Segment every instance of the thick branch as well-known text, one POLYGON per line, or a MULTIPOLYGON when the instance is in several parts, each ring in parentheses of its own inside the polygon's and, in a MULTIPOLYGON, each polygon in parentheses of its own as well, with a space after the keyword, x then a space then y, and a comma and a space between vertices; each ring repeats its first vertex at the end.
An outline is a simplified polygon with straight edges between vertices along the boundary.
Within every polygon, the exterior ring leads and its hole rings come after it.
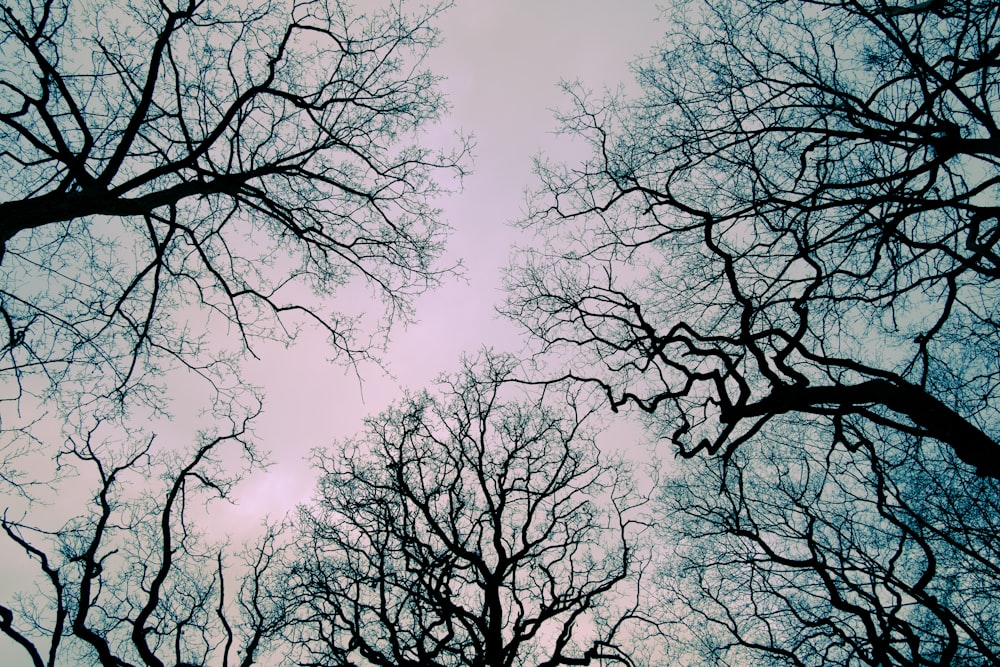
POLYGON ((762 400, 733 410, 725 420, 731 422, 737 419, 787 413, 792 411, 813 412, 824 406, 832 406, 847 411, 860 406, 876 404, 906 416, 930 436, 952 447, 961 460, 974 467, 980 476, 1000 479, 1000 445, 965 418, 920 387, 906 383, 876 379, 852 385, 821 386, 778 390, 762 400))
POLYGON ((235 194, 247 180, 261 174, 216 177, 209 181, 186 181, 167 188, 134 198, 120 198, 106 192, 96 191, 50 193, 22 200, 0 203, 0 242, 4 243, 20 232, 25 230, 93 215, 122 216, 137 216, 150 214, 158 208, 174 204, 187 197, 220 194, 235 194))

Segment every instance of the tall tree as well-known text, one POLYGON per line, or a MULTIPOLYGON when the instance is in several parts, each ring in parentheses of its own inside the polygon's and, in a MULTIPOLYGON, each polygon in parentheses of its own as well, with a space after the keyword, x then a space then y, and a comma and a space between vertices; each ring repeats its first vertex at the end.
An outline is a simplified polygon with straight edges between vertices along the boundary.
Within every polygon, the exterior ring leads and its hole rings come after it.
POLYGON ((17 0, 0 8, 0 353, 4 400, 52 392, 71 406, 87 403, 92 411, 136 401, 163 407, 156 383, 163 370, 183 365, 210 379, 219 391, 236 386, 232 350, 219 339, 235 335, 242 351, 253 354, 253 340, 290 337, 306 321, 326 330, 335 351, 351 362, 366 358, 377 340, 363 337, 409 313, 410 298, 438 279, 444 269, 435 265, 445 229, 432 205, 441 176, 461 174, 464 149, 441 153, 418 145, 418 134, 444 110, 434 76, 422 68, 422 57, 437 37, 432 23, 442 6, 409 11, 396 2, 362 16, 336 0, 242 3, 188 0, 117 3, 100 0, 17 0), (359 327, 360 313, 333 308, 330 294, 347 284, 370 292, 365 308, 381 300, 384 317, 359 327))
POLYGON ((366 433, 342 449, 318 454, 322 475, 315 505, 301 508, 299 552, 291 583, 299 603, 297 635, 304 664, 406 666, 462 665, 472 667, 636 664, 625 639, 640 619, 637 603, 643 560, 638 542, 640 498, 633 492, 626 470, 599 455, 575 404, 560 404, 554 395, 526 396, 511 383, 513 364, 507 359, 490 358, 443 382, 442 396, 415 395, 367 422, 366 433))
POLYGON ((888 437, 855 448, 829 447, 807 423, 797 429, 769 430, 768 438, 745 444, 724 467, 720 458, 685 470, 664 489, 661 538, 666 546, 660 593, 664 601, 663 627, 674 639, 678 653, 697 656, 697 663, 721 665, 1000 665, 1000 550, 995 537, 1000 531, 1000 486, 995 480, 970 479, 955 462, 952 449, 920 447, 917 442, 888 437))
POLYGON ((21 513, 6 507, 0 525, 5 535, 5 570, 23 572, 25 561, 37 569, 37 590, 23 589, 18 598, 0 601, 0 632, 10 640, 3 649, 5 663, 49 667, 67 664, 150 667, 236 664, 247 667, 268 655, 289 617, 274 570, 281 559, 281 537, 275 528, 266 529, 259 542, 238 553, 230 544, 214 542, 198 529, 198 515, 207 503, 229 498, 240 477, 261 462, 246 433, 248 418, 215 435, 205 434, 190 448, 152 438, 116 442, 121 429, 115 424, 108 439, 104 425, 96 423, 83 439, 69 441, 56 460, 93 484, 89 493, 83 488, 83 512, 73 500, 81 485, 66 484, 59 489, 58 504, 46 513, 35 505, 21 513), (72 516, 59 518, 68 508, 72 516))
POLYGON ((368 358, 386 327, 410 316, 410 300, 449 270, 437 264, 446 229, 432 205, 444 178, 462 175, 465 145, 435 150, 420 143, 445 108, 434 77, 421 62, 436 39, 434 21, 445 5, 408 8, 398 1, 360 14, 337 0, 301 0, 228 3, 211 0, 15 0, 0 5, 0 478, 4 484, 5 561, 18 550, 36 565, 40 595, 21 604, 0 600, 0 630, 34 666, 76 662, 107 665, 251 664, 284 619, 277 585, 266 576, 278 543, 271 533, 236 566, 226 547, 199 535, 196 502, 206 494, 228 498, 239 475, 236 455, 219 453, 235 443, 252 465, 258 461, 246 423, 260 411, 256 390, 241 381, 238 365, 260 339, 290 339, 305 322, 326 330, 335 354, 352 363, 368 358), (212 423, 186 458, 169 438, 154 438, 134 415, 169 411, 174 369, 207 381, 212 423), (48 496, 51 468, 17 466, 19 457, 53 455, 58 473, 74 466, 95 486, 86 511, 64 523, 49 516, 64 508, 77 482, 64 477, 55 484, 56 510, 22 500, 48 496), (32 429, 32 420, 47 410, 62 425, 71 445, 59 447, 49 422, 32 429), (339 288, 367 292, 356 312, 332 299, 339 288))
POLYGON ((635 68, 644 92, 631 101, 615 95, 601 101, 571 86, 575 107, 562 118, 566 131, 590 144, 593 157, 576 167, 538 163, 544 186, 533 203, 530 223, 552 231, 552 245, 512 275, 510 310, 543 344, 553 359, 568 359, 564 377, 597 383, 615 407, 631 404, 656 415, 683 457, 719 453, 727 458, 767 428, 804 415, 826 424, 831 443, 863 442, 875 427, 944 444, 979 475, 1000 479, 998 414, 1000 354, 996 309, 1000 274, 998 189, 1000 185, 1000 5, 982 0, 952 0, 896 5, 880 0, 694 1, 677 6, 662 48, 635 68))

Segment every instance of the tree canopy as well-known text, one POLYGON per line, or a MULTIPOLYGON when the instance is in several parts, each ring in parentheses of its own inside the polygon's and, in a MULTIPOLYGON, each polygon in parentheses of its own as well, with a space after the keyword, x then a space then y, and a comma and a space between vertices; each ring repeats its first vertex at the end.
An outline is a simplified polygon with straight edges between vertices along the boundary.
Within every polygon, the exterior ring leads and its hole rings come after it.
POLYGON ((232 4, 201 0, 120 3, 59 0, 18 0, 0 10, 0 301, 0 351, 6 399, 52 391, 72 406, 135 400, 160 409, 166 401, 155 391, 160 373, 179 363, 210 379, 221 390, 234 387, 233 347, 219 340, 234 337, 252 355, 254 340, 289 337, 305 321, 324 328, 337 355, 352 361, 365 359, 379 342, 372 334, 409 314, 410 300, 448 270, 436 264, 446 229, 432 205, 443 177, 462 174, 465 148, 435 150, 420 145, 420 131, 440 117, 445 105, 421 58, 437 39, 433 21, 442 6, 410 10, 397 4, 363 16, 343 3, 320 0, 232 4), (383 316, 361 322, 362 312, 339 310, 331 296, 343 286, 369 290, 372 301, 384 304, 383 316))
POLYGON ((636 66, 642 93, 634 99, 599 99, 570 86, 574 105, 563 117, 564 130, 590 143, 593 157, 577 167, 539 162, 543 186, 534 200, 530 223, 551 230, 552 243, 514 274, 509 309, 553 354, 560 348, 589 353, 565 375, 602 385, 613 406, 635 405, 675 425, 671 438, 682 456, 721 452, 725 457, 783 415, 806 414, 829 423, 831 442, 863 441, 869 425, 892 425, 899 433, 946 444, 980 475, 1000 478, 1000 447, 997 443, 997 261, 1000 140, 997 118, 1000 17, 995 3, 970 0, 899 7, 876 1, 740 2, 680 2, 661 50, 636 66))
POLYGON ((203 502, 232 499, 236 482, 266 461, 251 429, 263 397, 243 380, 241 364, 264 339, 290 340, 302 324, 316 325, 327 334, 333 356, 352 364, 375 357, 389 327, 411 317, 412 299, 452 270, 439 262, 447 229, 433 201, 466 169, 467 146, 461 137, 450 146, 432 146, 426 131, 447 108, 424 58, 437 39, 435 20, 446 5, 414 6, 394 2, 364 13, 332 0, 225 3, 207 0, 113 2, 102 0, 16 0, 0 4, 0 478, 4 486, 4 557, 13 572, 35 571, 37 590, 0 601, 0 631, 8 648, 36 667, 64 664, 136 665, 255 664, 289 619, 273 573, 284 543, 272 527, 244 551, 205 533, 203 502), (206 411, 204 421, 169 425, 167 436, 153 434, 179 395, 206 411), (365 295, 349 304, 335 297, 344 291, 365 295))
POLYGON ((248 433, 249 416, 216 434, 203 434, 190 444, 130 433, 122 443, 120 425, 97 425, 79 439, 71 439, 56 455, 56 463, 75 472, 93 485, 62 484, 57 512, 33 511, 22 517, 6 506, 0 526, 9 542, 5 566, 18 573, 26 559, 37 572, 36 588, 15 599, 0 601, 0 631, 14 643, 4 649, 5 662, 45 667, 68 664, 98 665, 102 667, 224 665, 235 659, 243 667, 257 664, 261 657, 277 655, 270 644, 287 624, 288 610, 276 572, 283 542, 276 527, 268 526, 257 542, 239 548, 206 533, 203 506, 231 499, 235 484, 263 462, 248 433))
POLYGON ((962 0, 893 5, 880 0, 769 1, 691 0, 669 9, 664 44, 635 66, 640 92, 599 95, 568 84, 571 107, 560 116, 564 132, 590 146, 588 159, 569 165, 538 159, 541 182, 524 225, 541 231, 547 242, 510 271, 507 311, 533 335, 543 371, 537 382, 596 386, 615 410, 632 407, 646 414, 650 428, 684 460, 663 496, 662 619, 680 663, 807 665, 998 664, 995 620, 1000 586, 993 511, 1000 497, 1000 337, 997 325, 1000 158, 1000 8, 996 3, 962 0))
POLYGON ((584 422, 586 414, 566 395, 527 395, 513 381, 515 366, 510 359, 488 357, 441 382, 441 394, 416 394, 368 421, 365 433, 346 446, 316 455, 322 474, 315 505, 303 507, 298 521, 303 532, 291 584, 301 605, 294 635, 308 664, 355 665, 359 659, 377 666, 555 667, 559 665, 636 664, 623 639, 642 622, 639 581, 643 570, 641 497, 635 492, 627 468, 600 455, 584 422))
POLYGON ((8 550, 35 570, 38 596, 0 600, 0 634, 34 667, 78 662, 113 667, 279 662, 393 667, 648 664, 880 665, 1000 664, 1000 419, 1000 116, 1000 5, 986 0, 929 0, 903 5, 880 0, 680 0, 666 10, 664 43, 635 66, 639 91, 595 94, 571 82, 561 130, 588 148, 577 164, 539 158, 525 226, 541 239, 509 271, 506 312, 529 332, 529 362, 488 353, 368 419, 361 434, 315 453, 319 488, 282 529, 267 524, 259 541, 240 551, 200 531, 208 502, 229 499, 242 475, 264 463, 250 430, 262 401, 238 369, 262 339, 290 339, 303 322, 322 327, 340 358, 354 363, 374 356, 380 333, 411 314, 412 299, 450 269, 439 264, 446 225, 433 206, 446 178, 463 174, 467 146, 431 148, 426 130, 445 110, 435 76, 422 65, 441 6, 357 12, 334 0, 228 5, 208 0, 138 0, 115 12, 109 0, 20 0, 0 6, 0 414, 0 479, 14 494, 0 521, 8 550), (604 405, 642 415, 653 437, 679 456, 650 495, 637 493, 630 468, 597 446, 604 405), (146 416, 169 412, 173 371, 205 379, 213 425, 187 440, 152 435, 146 416), (52 407, 65 425, 62 444, 35 434, 11 408, 52 407), (12 463, 40 442, 53 467, 26 480, 12 463), (83 501, 51 513, 38 500, 63 495, 83 501), (337 294, 370 296, 352 313, 337 294))
POLYGON ((890 437, 853 449, 831 448, 808 424, 767 431, 766 437, 744 444, 725 465, 720 458, 685 469, 663 488, 661 532, 664 568, 658 593, 665 609, 659 616, 668 632, 707 664, 817 665, 992 665, 1000 662, 1000 552, 996 544, 1000 495, 995 485, 974 483, 949 449, 927 449, 890 437))

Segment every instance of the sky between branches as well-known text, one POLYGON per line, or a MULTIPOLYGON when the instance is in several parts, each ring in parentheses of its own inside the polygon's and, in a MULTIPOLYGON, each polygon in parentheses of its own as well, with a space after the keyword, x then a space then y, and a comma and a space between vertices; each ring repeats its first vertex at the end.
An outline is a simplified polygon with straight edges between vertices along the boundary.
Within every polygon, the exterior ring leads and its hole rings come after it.
MULTIPOLYGON (((566 102, 558 82, 579 80, 596 91, 631 83, 629 62, 649 51, 660 36, 659 11, 655 0, 460 0, 439 19, 442 44, 430 54, 427 65, 444 79, 442 86, 452 110, 431 134, 431 140, 447 141, 454 132, 474 135, 474 167, 460 191, 440 201, 444 219, 453 229, 444 264, 464 263, 464 279, 452 279, 415 301, 416 324, 394 330, 384 360, 391 377, 372 365, 361 368, 361 377, 329 359, 333 354, 321 333, 306 328, 288 349, 278 344, 254 346, 261 360, 247 363, 246 378, 264 390, 264 413, 253 422, 256 439, 275 465, 266 472, 256 472, 239 486, 236 505, 211 505, 209 533, 228 533, 236 543, 257 533, 264 517, 277 520, 312 497, 316 475, 309 465, 310 450, 340 441, 360 431, 365 416, 375 414, 403 396, 403 389, 431 388, 436 375, 457 370, 461 355, 488 347, 518 354, 523 345, 514 326, 497 317, 495 309, 503 300, 502 275, 515 244, 530 245, 531 237, 509 225, 523 216, 526 189, 533 187, 532 158, 540 154, 556 159, 573 157, 575 146, 554 136, 553 110, 566 102)), ((168 388, 174 420, 154 427, 159 437, 183 447, 196 427, 194 416, 208 407, 181 384, 168 388)), ((59 525, 59 517, 76 515, 93 492, 83 477, 61 487, 54 504, 36 509, 59 525)), ((38 570, 19 551, 0 577, 0 593, 24 589, 22 584, 38 570)), ((0 662, 11 645, 0 641, 0 662)), ((61 424, 51 424, 52 437, 57 439, 61 424)), ((361 5, 378 5, 386 0, 364 0, 361 5)))
POLYGON ((532 159, 539 154, 564 159, 583 149, 555 136, 553 110, 567 101, 557 85, 562 80, 579 80, 596 91, 633 83, 628 63, 648 52, 661 35, 660 10, 654 0, 624 0, 615 4, 599 0, 461 0, 439 20, 442 44, 429 55, 428 66, 445 80, 442 85, 452 110, 436 131, 444 141, 451 132, 472 133, 475 144, 473 169, 462 190, 441 201, 445 219, 453 229, 445 262, 463 261, 465 280, 450 279, 415 302, 417 324, 395 330, 385 358, 391 378, 374 367, 362 368, 362 385, 353 373, 326 361, 330 354, 318 332, 305 330, 289 350, 276 346, 261 348, 261 362, 250 365, 248 377, 263 387, 266 397, 264 414, 256 421, 255 431, 277 466, 244 482, 239 506, 223 509, 230 517, 226 524, 256 523, 262 515, 279 516, 311 495, 313 477, 306 460, 310 451, 359 432, 363 419, 402 397, 402 390, 430 387, 438 373, 454 371, 463 352, 473 353, 485 346, 516 353, 522 349, 514 327, 497 316, 494 308, 503 301, 502 274, 515 244, 531 244, 530 236, 508 225, 523 216, 525 189, 533 186, 532 159))

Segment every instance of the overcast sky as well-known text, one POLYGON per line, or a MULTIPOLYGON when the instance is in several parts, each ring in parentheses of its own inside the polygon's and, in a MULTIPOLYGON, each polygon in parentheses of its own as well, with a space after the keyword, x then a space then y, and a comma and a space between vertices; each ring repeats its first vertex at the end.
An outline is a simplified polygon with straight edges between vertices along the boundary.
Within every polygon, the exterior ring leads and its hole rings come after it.
POLYGON ((476 147, 473 173, 465 179, 463 191, 441 202, 445 219, 453 228, 448 259, 465 263, 465 281, 451 280, 416 302, 418 323, 396 332, 385 358, 395 380, 370 367, 363 371, 363 386, 341 367, 324 363, 330 352, 317 332, 304 332, 291 349, 265 348, 262 361, 251 366, 249 376, 266 390, 265 414, 257 421, 255 431, 278 465, 244 483, 238 507, 218 510, 232 515, 226 524, 253 523, 267 512, 274 518, 310 496, 313 476, 304 460, 312 447, 325 446, 358 432, 366 415, 375 413, 402 396, 402 388, 427 388, 439 373, 454 370, 463 351, 473 353, 485 345, 510 352, 520 349, 513 326, 499 319, 494 310, 502 300, 502 269, 508 264, 513 243, 531 241, 507 223, 523 217, 525 189, 533 185, 532 158, 541 152, 551 156, 567 155, 574 148, 552 134, 556 126, 552 110, 565 104, 559 80, 580 80, 593 89, 613 88, 631 81, 629 62, 649 51, 659 38, 658 3, 649 0, 461 0, 439 20, 443 44, 430 55, 429 67, 447 79, 442 84, 453 110, 443 127, 473 134, 476 147))
MULTIPOLYGON (((452 111, 435 136, 458 131, 475 136, 475 162, 461 192, 441 201, 445 221, 454 229, 444 264, 463 261, 465 280, 450 280, 415 303, 417 323, 396 332, 384 358, 392 378, 373 367, 363 368, 363 382, 341 366, 326 362, 332 352, 319 332, 306 330, 289 350, 277 345, 257 347, 262 359, 247 366, 247 378, 265 390, 265 413, 254 423, 257 440, 276 464, 268 472, 255 474, 240 486, 237 505, 215 504, 210 518, 238 540, 256 532, 263 517, 279 518, 312 495, 316 476, 307 463, 310 450, 335 443, 360 431, 365 415, 374 414, 402 397, 404 388, 429 388, 437 374, 456 370, 461 355, 489 346, 506 352, 521 349, 514 327, 498 318, 495 309, 503 300, 502 273, 514 244, 531 242, 508 224, 523 217, 525 190, 533 185, 532 158, 541 153, 557 158, 569 156, 573 147, 556 139, 552 110, 566 103, 558 85, 561 80, 579 80, 592 89, 615 88, 630 81, 629 62, 650 50, 659 37, 658 10, 654 0, 460 0, 438 22, 444 43, 430 55, 428 66, 441 77, 452 111)), ((0 589, 5 595, 38 570, 19 552, 16 562, 8 559, 0 580, 0 589)), ((61 487, 55 503, 45 511, 74 515, 92 492, 84 479, 76 481, 76 495, 61 487)), ((182 388, 173 389, 177 432, 191 435, 183 416, 205 409, 182 388)), ((11 645, 0 638, 0 663, 11 645)))

